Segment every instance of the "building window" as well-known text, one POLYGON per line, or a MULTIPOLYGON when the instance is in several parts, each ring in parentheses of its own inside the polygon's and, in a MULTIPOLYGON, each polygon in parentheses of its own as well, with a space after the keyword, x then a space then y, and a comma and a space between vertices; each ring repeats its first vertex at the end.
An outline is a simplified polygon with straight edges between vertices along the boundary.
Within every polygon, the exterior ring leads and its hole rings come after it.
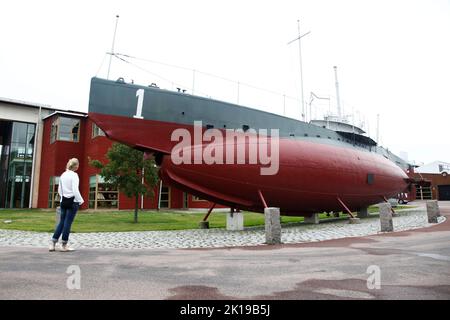
POLYGON ((99 175, 95 175, 90 177, 89 182, 89 209, 119 209, 119 193, 118 189, 113 187, 110 183, 105 182, 104 178, 99 175))
POLYGON ((48 207, 50 208, 54 208, 58 206, 60 202, 60 196, 58 192, 59 178, 54 176, 50 178, 48 203, 48 207))
POLYGON ((432 200, 433 198, 433 194, 432 190, 431 185, 422 186, 417 184, 416 185, 416 199, 425 200, 432 200))
POLYGON ((96 207, 96 201, 97 183, 97 176, 91 176, 89 180, 89 208, 91 209, 95 209, 96 207))
POLYGON ((7 121, 0 121, 0 143, 1 147, 0 166, 0 207, 5 208, 28 208, 30 204, 31 192, 31 181, 33 162, 35 138, 35 125, 27 123, 7 121))
POLYGON ((160 199, 160 203, 159 207, 162 208, 170 208, 170 187, 164 186, 162 186, 161 189, 160 199))
POLYGON ((60 117, 59 120, 60 120, 59 127, 59 136, 57 140, 79 142, 80 121, 79 119, 60 117))
POLYGON ((52 124, 51 128, 50 143, 54 143, 57 139, 58 127, 58 119, 56 119, 52 124))
POLYGON ((105 136, 105 134, 103 130, 94 123, 93 122, 92 129, 92 138, 94 138, 98 136, 105 136))
POLYGON ((189 208, 188 193, 184 192, 183 193, 183 207, 184 209, 188 209, 189 208))
POLYGON ((193 195, 192 197, 192 201, 208 201, 206 200, 205 200, 196 196, 193 195))
POLYGON ((79 141, 80 125, 80 121, 79 119, 63 117, 59 117, 52 122, 51 133, 50 139, 52 143, 56 141, 66 141, 77 142, 79 141))

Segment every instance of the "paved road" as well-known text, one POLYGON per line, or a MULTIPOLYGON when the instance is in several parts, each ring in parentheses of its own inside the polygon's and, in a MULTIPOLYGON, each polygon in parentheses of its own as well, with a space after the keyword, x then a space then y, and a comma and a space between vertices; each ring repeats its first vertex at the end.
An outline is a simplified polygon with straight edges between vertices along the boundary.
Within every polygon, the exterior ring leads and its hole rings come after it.
POLYGON ((0 247, 0 299, 450 299, 450 202, 440 202, 441 211, 447 218, 445 222, 432 227, 402 232, 308 243, 217 249, 143 249, 137 250, 115 249, 84 249, 71 253, 50 253, 39 247, 0 247), (374 279, 376 268, 380 270, 381 289, 368 289, 368 278, 374 279), (76 289, 78 270, 80 275, 80 289, 76 289))

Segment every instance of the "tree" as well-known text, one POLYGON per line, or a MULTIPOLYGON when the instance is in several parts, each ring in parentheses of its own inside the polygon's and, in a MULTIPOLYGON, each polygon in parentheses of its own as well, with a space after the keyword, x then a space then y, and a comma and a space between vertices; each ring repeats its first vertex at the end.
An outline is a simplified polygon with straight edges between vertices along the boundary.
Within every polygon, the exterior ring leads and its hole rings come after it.
POLYGON ((117 143, 113 143, 106 155, 108 162, 105 164, 98 160, 90 160, 90 165, 100 170, 100 175, 109 183, 110 183, 129 198, 135 197, 134 223, 138 223, 138 207, 140 195, 154 196, 153 190, 158 181, 157 168, 153 159, 146 158, 143 152, 129 147, 123 144, 117 143))

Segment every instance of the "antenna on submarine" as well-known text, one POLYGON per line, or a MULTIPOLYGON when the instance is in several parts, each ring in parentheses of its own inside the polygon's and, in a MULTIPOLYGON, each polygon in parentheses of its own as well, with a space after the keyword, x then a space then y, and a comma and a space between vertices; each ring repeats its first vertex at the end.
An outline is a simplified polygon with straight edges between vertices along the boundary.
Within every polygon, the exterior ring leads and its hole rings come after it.
POLYGON ((301 38, 309 34, 311 32, 309 31, 305 33, 306 34, 301 35, 300 28, 300 20, 297 20, 298 26, 298 37, 288 43, 288 45, 298 40, 299 44, 299 54, 300 74, 301 95, 302 106, 301 115, 302 120, 305 121, 305 109, 303 89, 303 81, 302 64, 301 45, 301 38))
POLYGON ((379 138, 380 138, 379 132, 380 124, 380 114, 377 114, 377 120, 376 135, 376 140, 377 144, 380 144, 379 138))
POLYGON ((334 66, 335 80, 336 93, 337 105, 337 113, 339 120, 340 122, 342 118, 341 110, 340 99, 339 90, 339 86, 337 74, 337 66, 334 66))
POLYGON ((119 15, 116 15, 116 22, 115 27, 112 44, 111 52, 107 54, 111 55, 110 56, 109 65, 108 67, 107 78, 109 80, 110 71, 111 67, 112 58, 115 54, 114 51, 116 35, 119 18, 119 15))

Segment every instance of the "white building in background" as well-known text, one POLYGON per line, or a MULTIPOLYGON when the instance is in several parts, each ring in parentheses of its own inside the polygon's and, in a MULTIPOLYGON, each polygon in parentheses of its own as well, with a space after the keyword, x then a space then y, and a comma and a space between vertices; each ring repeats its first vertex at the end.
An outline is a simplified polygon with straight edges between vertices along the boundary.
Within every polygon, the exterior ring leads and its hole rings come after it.
POLYGON ((434 161, 434 162, 420 166, 414 170, 416 171, 414 172, 422 173, 437 174, 441 174, 445 172, 450 175, 450 163, 439 161, 434 161))
POLYGON ((46 105, 4 98, 0 98, 0 208, 36 208, 38 199, 40 173, 43 135, 43 117, 47 116, 57 110, 46 105))

